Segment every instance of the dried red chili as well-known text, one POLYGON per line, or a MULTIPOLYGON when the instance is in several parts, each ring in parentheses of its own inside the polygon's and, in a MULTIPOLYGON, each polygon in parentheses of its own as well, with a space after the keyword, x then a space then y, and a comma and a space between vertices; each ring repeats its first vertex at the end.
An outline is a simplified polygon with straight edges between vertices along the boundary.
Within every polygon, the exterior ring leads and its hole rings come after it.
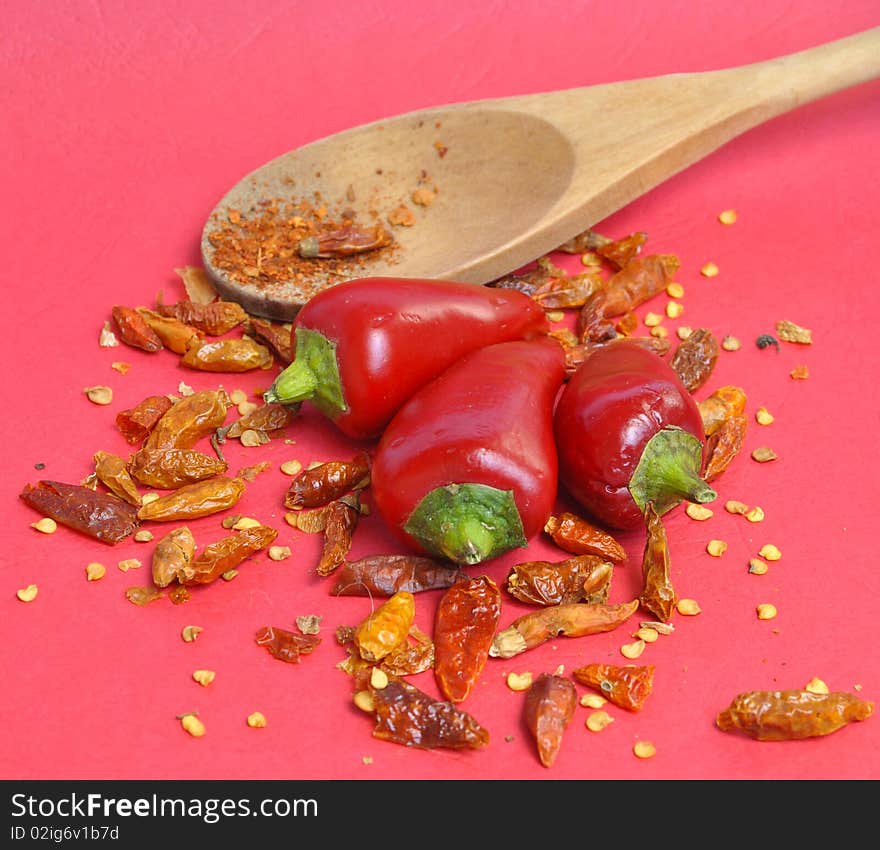
POLYGON ((161 341, 164 347, 177 354, 184 354, 190 346, 202 340, 202 332, 190 325, 184 323, 172 317, 163 316, 153 311, 141 307, 136 310, 161 341))
POLYGON ((115 305, 110 312, 119 332, 119 337, 125 344, 151 353, 161 350, 163 346, 162 341, 150 327, 144 319, 135 309, 120 305, 115 305))
POLYGON ((301 656, 313 652, 322 640, 318 635, 298 633, 271 626, 264 626, 257 631, 255 637, 256 643, 265 648, 274 658, 287 663, 300 663, 301 656))
POLYGON ((581 555, 558 562, 540 561, 523 562, 512 567, 507 577, 506 589, 511 596, 525 603, 544 606, 582 602, 606 602, 613 571, 612 563, 594 555, 581 555))
POLYGON ((551 516, 547 522, 544 529, 559 547, 572 554, 594 555, 616 564, 625 561, 627 557, 625 549, 615 538, 586 520, 569 512, 564 512, 558 516, 551 516))
POLYGON ((302 471, 293 479, 284 497, 284 506, 289 509, 321 507, 339 498, 354 488, 364 486, 368 480, 370 465, 369 455, 365 452, 360 452, 348 462, 338 461, 330 461, 302 471))
POLYGON ((183 526, 173 530, 159 540, 154 550, 151 567, 153 584, 162 589, 175 581, 184 582, 193 575, 192 563, 195 556, 196 542, 190 528, 183 526))
POLYGON ((671 580, 668 544, 666 532, 661 518, 654 508, 653 503, 649 502, 645 510, 646 538, 642 565, 643 587, 639 597, 641 606, 663 622, 668 622, 672 615, 677 599, 671 580))
POLYGON ((140 520, 161 521, 171 521, 191 519, 213 514, 231 507, 237 503, 246 490, 243 478, 219 475, 207 479, 183 486, 140 507, 137 515, 140 520))
POLYGON ((45 516, 51 517, 58 523, 108 544, 116 544, 134 532, 138 526, 137 508, 112 495, 97 492, 85 486, 46 480, 41 480, 34 485, 27 484, 19 496, 24 502, 45 516))
POLYGON ((463 573, 456 568, 427 557, 412 555, 391 555, 368 556, 359 560, 345 562, 336 575, 336 581, 330 593, 337 596, 391 596, 402 590, 414 593, 432 589, 446 589, 463 577, 463 573))
POLYGON ((536 742, 540 761, 544 767, 551 767, 557 757, 562 744, 563 734, 573 717, 577 703, 577 692, 571 681, 561 676, 542 673, 529 688, 525 696, 524 714, 526 725, 536 742))
POLYGON ((251 412, 226 426, 219 428, 217 432, 221 442, 227 438, 240 438, 243 433, 248 430, 267 433, 282 429, 291 421, 294 415, 293 411, 287 406, 276 403, 264 403, 251 412))
POLYGON ((237 373, 261 369, 266 370, 271 368, 274 362, 271 350, 248 337, 240 338, 225 338, 217 340, 200 340, 191 345, 181 357, 182 365, 198 370, 212 372, 237 373))
POLYGON ((374 737, 402 745, 427 749, 441 748, 464 749, 478 749, 489 744, 489 733, 469 714, 457 708, 450 702, 436 700, 409 683, 399 679, 391 679, 384 688, 370 688, 377 722, 373 732, 374 737))
POLYGON ((413 595, 405 591, 399 591, 384 602, 363 621, 356 628, 352 639, 362 659, 372 663, 379 662, 391 652, 405 642, 415 615, 415 601, 413 595))
POLYGON ((597 271, 593 271, 571 276, 553 276, 536 288, 531 297, 547 310, 567 309, 581 307, 604 285, 604 281, 597 271))
POLYGON ((224 390, 209 390, 197 392, 179 399, 173 406, 164 413, 152 429, 144 445, 145 449, 184 448, 191 448, 201 439, 209 435, 222 425, 226 417, 229 400, 224 390))
POLYGON ((353 533, 357 526, 360 514, 358 494, 350 494, 331 502, 323 508, 324 536, 322 551, 316 570, 319 576, 328 576, 344 564, 351 545, 353 533))
POLYGON ((277 538, 278 531, 268 526, 254 526, 245 528, 208 545, 192 561, 185 577, 179 579, 181 584, 191 585, 212 583, 225 572, 238 566, 251 556, 269 546, 277 538))
POLYGON ((804 690, 784 690, 780 691, 754 691, 741 693, 734 698, 729 707, 716 716, 716 725, 723 731, 738 731, 758 741, 795 740, 831 734, 852 722, 866 720, 873 712, 873 704, 846 692, 819 694, 804 690))
POLYGON ((697 404, 703 423, 706 436, 710 436, 717 431, 726 420, 743 415, 746 407, 747 397, 742 387, 727 385, 717 389, 708 397, 697 404))
POLYGON ((168 396, 162 395, 154 395, 146 398, 133 408, 124 410, 116 415, 116 426, 120 432, 129 444, 139 443, 146 439, 156 424, 173 405, 173 401, 168 396))
POLYGON ((501 613, 501 593, 495 582, 487 576, 461 579, 445 591, 439 603, 435 619, 434 638, 435 655, 434 672, 439 689, 446 698, 455 703, 465 701, 486 663, 501 613))
POLYGON ((595 246, 593 250, 600 256, 619 269, 623 269, 637 256, 647 241, 648 235, 644 232, 635 232, 618 240, 603 243, 595 246))
POLYGON ((282 364, 290 364, 293 358, 292 339, 292 331, 290 326, 273 322, 250 315, 245 329, 247 334, 268 347, 282 364))
POLYGON ((748 424, 746 417, 741 415, 728 418, 707 438, 706 444, 703 477, 706 482, 714 480, 726 469, 741 450, 744 443, 748 424))
POLYGON ((648 697, 652 692, 655 667, 651 665, 641 666, 630 665, 624 666, 597 663, 574 669, 572 675, 576 681, 595 689, 607 700, 617 706, 633 712, 641 711, 648 697))
POLYGON ((117 455, 103 451, 99 451, 94 454, 95 468, 95 473, 99 481, 115 495, 132 505, 139 506, 141 502, 141 496, 130 474, 125 460, 117 455))
POLYGON ((308 236, 299 241, 297 248, 300 257, 307 259, 344 257, 376 250, 390 245, 393 240, 389 232, 380 225, 368 228, 358 227, 349 222, 340 227, 328 230, 324 230, 313 236, 308 236))
POLYGON ((688 391, 692 393, 704 385, 713 372, 720 352, 720 347, 718 341, 709 329, 700 328, 693 331, 683 340, 679 344, 673 355, 670 365, 688 391))
POLYGON ((413 625, 410 629, 406 640, 386 655, 379 665, 387 674, 394 676, 414 675, 429 669, 434 665, 435 651, 434 644, 430 637, 413 625))
POLYGON ((509 658, 540 645, 557 636, 579 637, 613 630, 628 619, 638 608, 638 599, 628 603, 604 604, 573 603, 542 608, 519 618, 495 636, 489 652, 491 657, 509 658))
POLYGON ((219 300, 204 304, 191 301, 181 301, 174 304, 165 304, 159 299, 157 305, 157 311, 160 315, 173 318, 183 323, 194 327, 211 336, 221 336, 247 320, 248 316, 244 309, 237 303, 219 300))
POLYGON ((166 449, 143 449, 132 455, 128 462, 128 468, 132 476, 144 485, 161 489, 174 489, 227 472, 228 466, 225 461, 212 457, 194 449, 164 448, 166 449))

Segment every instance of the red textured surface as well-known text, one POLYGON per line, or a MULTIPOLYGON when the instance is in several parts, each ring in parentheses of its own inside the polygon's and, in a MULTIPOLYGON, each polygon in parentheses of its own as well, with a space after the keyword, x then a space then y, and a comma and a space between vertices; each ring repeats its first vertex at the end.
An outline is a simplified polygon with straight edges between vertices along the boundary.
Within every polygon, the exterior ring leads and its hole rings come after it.
MULTIPOLYGON (((464 707, 491 731, 492 743, 481 752, 418 752, 373 739, 370 719, 353 707, 332 631, 367 615, 369 599, 332 597, 312 571, 320 542, 283 524, 281 461, 351 457, 353 445, 308 410, 279 439, 260 449, 227 448, 233 468, 266 458, 274 468, 254 482, 237 511, 276 526, 295 556, 278 564, 258 555, 233 582, 203 588, 183 607, 162 600, 143 610, 125 601, 125 588, 146 582, 151 545, 127 542, 111 549, 63 529, 47 537, 28 527, 38 517, 17 498, 22 486, 41 477, 77 482, 90 471, 93 451, 129 451, 113 424, 115 413, 151 394, 176 391, 178 383, 254 391, 268 383, 267 373, 217 376, 183 370, 171 354, 99 348, 98 334, 114 303, 149 304, 159 290, 181 294, 173 268, 198 262, 200 227, 214 203, 241 175, 291 147, 369 120, 442 103, 735 65, 786 53, 878 25, 876 2, 849 2, 830 15, 826 3, 770 0, 737 4, 545 3, 367 3, 253 4, 217 15, 214 4, 193 1, 182 14, 127 1, 109 7, 69 4, 49 18, 27 4, 6 10, 0 51, 2 143, 4 344, 0 589, 2 697, 0 701, 0 778, 879 778, 880 720, 873 718, 823 739, 766 745, 716 730, 712 719, 741 690, 796 688, 819 676, 833 689, 880 697, 880 665, 876 651, 876 437, 877 199, 880 195, 880 84, 872 83, 814 103, 748 133, 598 226, 612 237, 646 229, 651 250, 679 254, 686 313, 668 325, 704 326, 742 339, 742 350, 724 354, 701 396, 728 382, 745 387, 751 423, 743 456, 719 480, 715 517, 700 525, 676 510, 667 520, 676 590, 700 602, 702 615, 675 618, 676 633, 648 646, 640 661, 657 665, 654 692, 639 715, 612 710, 616 722, 597 735, 585 729, 580 706, 552 770, 543 769, 521 720, 523 697, 505 686, 506 672, 567 670, 592 662, 622 663, 629 629, 576 640, 559 639, 508 662, 491 659, 464 707), (324 643, 298 667, 275 661, 252 640, 263 624, 291 628, 296 615, 323 614, 324 643), (785 318, 813 329, 813 346, 758 350, 753 340, 785 318), (749 575, 746 562, 768 541, 784 553, 765 576, 749 575), (767 518, 758 525, 724 512, 726 498, 762 506, 767 518), (199 741, 185 735, 174 716, 197 709, 209 732, 199 741), (116 393, 110 407, 90 405, 81 388, 106 382, 116 393), (747 454, 758 445, 773 446, 780 460, 759 466, 747 454), (654 741, 658 755, 646 762, 631 754, 636 740, 654 741), (190 679, 195 668, 214 668, 217 680, 205 690, 190 679), (83 567, 93 560, 108 566, 102 582, 86 582, 83 567), (33 582, 41 589, 33 604, 19 603, 14 591, 33 582), (189 622, 205 628, 196 643, 184 644, 179 630, 189 622), (720 226, 716 213, 731 206, 740 212, 736 226, 720 226), (266 729, 249 729, 244 718, 257 709, 269 718, 266 729), (704 552, 710 537, 729 543, 720 560, 704 552), (777 619, 758 621, 755 605, 775 603, 777 619), (753 422, 760 404, 777 417, 766 429, 753 422), (133 556, 146 567, 123 575, 115 564, 133 556), (797 363, 810 367, 807 382, 788 377, 797 363), (722 271, 712 280, 698 272, 711 259, 722 271), (119 358, 133 364, 125 377, 109 368, 119 358)), ((642 535, 623 535, 630 563, 616 571, 611 599, 622 602, 638 593, 642 535)), ((397 548, 375 515, 357 532, 353 555, 397 548)), ((417 596, 417 624, 430 631, 437 594, 417 596)), ((215 517, 191 523, 198 540, 208 542, 224 534, 215 517)), ((520 551, 484 567, 500 583, 520 551)), ((503 625, 526 609, 505 598, 503 625)), ((538 539, 527 555, 559 557, 538 539)), ((430 672, 412 681, 436 695, 430 672)))

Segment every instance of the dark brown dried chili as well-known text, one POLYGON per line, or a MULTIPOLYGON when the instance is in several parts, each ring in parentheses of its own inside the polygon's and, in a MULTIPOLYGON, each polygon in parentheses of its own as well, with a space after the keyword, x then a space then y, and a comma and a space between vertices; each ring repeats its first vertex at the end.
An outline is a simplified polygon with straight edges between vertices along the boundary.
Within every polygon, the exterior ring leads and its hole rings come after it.
POLYGON ((513 566, 508 574, 506 588, 510 595, 522 602, 543 606, 582 602, 606 602, 613 571, 612 563, 594 555, 580 555, 559 562, 539 561, 524 562, 513 566))
POLYGON ((284 497, 284 506, 289 509, 321 507, 341 497, 352 489, 364 486, 367 482, 370 469, 370 458, 366 452, 360 452, 349 461, 330 461, 301 471, 292 481, 284 497))
POLYGON ((672 368, 689 392, 693 393, 707 382, 714 370, 720 350, 718 341, 709 329, 700 328, 693 331, 683 340, 679 344, 670 362, 672 368))
POLYGON ((337 596, 391 596, 402 590, 414 593, 432 589, 446 589, 465 575, 454 566, 426 557, 408 554, 404 555, 389 554, 368 556, 359 560, 345 562, 336 575, 336 581, 330 593, 337 596))
POLYGON ((128 468, 132 476, 144 485, 161 489, 174 489, 227 472, 228 466, 226 462, 193 449, 164 448, 166 449, 143 449, 132 455, 128 462, 128 468))
POLYGON ((216 301, 206 304, 189 301, 181 301, 174 304, 163 304, 160 299, 157 304, 157 312, 161 315, 175 318, 183 323, 194 327, 211 336, 221 336, 247 320, 247 314, 238 303, 223 301, 216 301))
POLYGON ((321 555, 316 570, 319 575, 328 576, 344 564, 351 546, 352 538, 360 517, 359 498, 356 494, 349 494, 326 505, 324 509, 324 537, 321 555))
POLYGON ((551 767, 557 757, 561 747, 564 731, 573 718, 577 702, 577 692, 571 680, 558 675, 542 673, 528 689, 525 696, 524 715, 526 725, 536 742, 540 761, 544 767, 551 767))
POLYGON ((661 518, 654 508, 653 502, 648 502, 645 509, 646 538, 642 565, 643 587, 639 597, 640 605, 662 622, 668 622, 672 615, 677 599, 676 593, 671 583, 668 543, 666 532, 661 518))
POLYGON ((238 566, 248 558, 267 547, 276 539, 278 532, 273 528, 261 525, 245 528, 206 546, 192 561, 187 576, 179 582, 186 585, 206 584, 214 581, 227 571, 238 566))

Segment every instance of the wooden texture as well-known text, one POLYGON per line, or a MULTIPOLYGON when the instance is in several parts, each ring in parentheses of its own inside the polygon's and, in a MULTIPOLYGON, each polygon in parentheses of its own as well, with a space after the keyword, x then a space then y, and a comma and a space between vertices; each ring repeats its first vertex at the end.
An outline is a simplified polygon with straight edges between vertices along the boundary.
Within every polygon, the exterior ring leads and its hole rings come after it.
POLYGON ((295 282, 239 284, 214 267, 208 235, 233 207, 245 215, 267 199, 320 196, 331 204, 353 194, 357 219, 368 222, 371 210, 384 216, 402 202, 416 214, 415 226, 391 228, 400 247, 392 261, 371 263, 358 274, 443 278, 483 284, 509 273, 554 248, 756 125, 811 101, 880 76, 880 27, 833 42, 771 60, 723 70, 671 75, 545 93, 441 106, 371 123, 314 142, 280 156, 245 177, 218 203, 207 221, 202 238, 202 258, 222 297, 240 302, 250 313, 289 321, 323 280, 306 289, 295 282), (427 209, 410 203, 410 196, 424 174, 438 190, 434 201, 427 209))

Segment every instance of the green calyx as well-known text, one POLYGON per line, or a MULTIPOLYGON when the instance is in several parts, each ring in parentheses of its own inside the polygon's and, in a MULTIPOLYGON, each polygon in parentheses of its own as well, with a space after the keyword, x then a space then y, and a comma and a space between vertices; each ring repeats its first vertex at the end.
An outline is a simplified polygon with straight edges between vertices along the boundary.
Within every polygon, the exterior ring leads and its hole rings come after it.
POLYGON ((519 512, 515 504, 512 491, 505 491, 481 484, 465 483, 448 485, 436 488, 424 496, 407 520, 404 530, 418 541, 429 552, 458 564, 474 565, 499 555, 511 549, 527 545, 519 512))
POLYGON ((648 442, 629 484, 629 490, 636 504, 644 514, 647 503, 652 502, 658 514, 663 514, 684 500, 701 504, 714 500, 717 494, 700 476, 702 461, 702 444, 696 437, 680 428, 671 426, 655 434, 648 442))
POLYGON ((280 403, 291 406, 308 399, 323 413, 330 418, 334 418, 348 409, 343 393, 336 354, 336 345, 319 332, 301 327, 295 330, 295 355, 293 361, 278 375, 273 384, 264 394, 264 400, 268 403, 280 403))

